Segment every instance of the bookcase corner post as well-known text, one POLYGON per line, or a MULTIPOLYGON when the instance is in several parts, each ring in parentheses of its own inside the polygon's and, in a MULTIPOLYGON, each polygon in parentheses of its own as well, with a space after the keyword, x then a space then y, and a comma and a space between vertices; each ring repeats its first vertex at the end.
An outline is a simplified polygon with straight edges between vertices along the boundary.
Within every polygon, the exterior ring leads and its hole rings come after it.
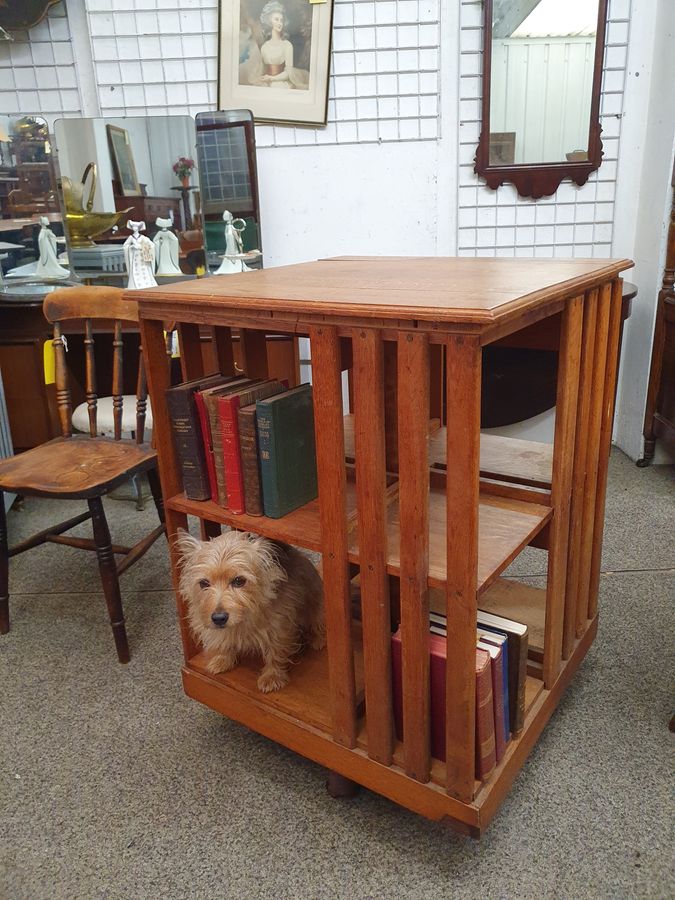
POLYGON ((355 673, 351 626, 351 611, 346 500, 346 486, 340 342, 335 325, 310 328, 310 340, 313 363, 313 389, 317 471, 318 481, 329 681, 334 739, 345 747, 356 747, 357 730, 355 673))
POLYGON ((475 781, 476 735, 476 680, 466 674, 475 672, 476 656, 480 428, 481 368, 482 355, 479 337, 451 333, 446 344, 446 391, 447 461, 453 461, 451 474, 448 466, 446 489, 447 531, 447 565, 446 606, 448 643, 453 645, 453 664, 446 667, 446 784, 449 795, 466 802, 472 801, 475 781))

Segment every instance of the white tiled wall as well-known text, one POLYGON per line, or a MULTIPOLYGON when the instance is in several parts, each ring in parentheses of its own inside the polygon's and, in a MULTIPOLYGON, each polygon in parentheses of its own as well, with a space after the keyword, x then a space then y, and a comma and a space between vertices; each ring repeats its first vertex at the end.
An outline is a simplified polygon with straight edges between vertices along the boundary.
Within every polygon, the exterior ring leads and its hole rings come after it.
MULTIPOLYGON (((356 143, 436 139, 439 132, 439 80, 440 0, 335 0, 332 65, 329 89, 328 121, 327 128, 258 127, 256 131, 258 146, 356 143)), ((100 104, 102 115, 190 113, 217 107, 217 0, 86 0, 100 104)))
POLYGON ((611 253, 617 168, 626 64, 631 0, 610 0, 610 6, 601 103, 603 161, 599 170, 591 175, 587 183, 580 188, 568 180, 563 181, 555 195, 535 201, 519 197, 513 185, 503 185, 496 191, 490 190, 474 173, 474 159, 480 131, 482 43, 482 3, 478 0, 461 0, 459 172, 458 253, 471 256, 609 257, 611 253))
POLYGON ((0 41, 0 114, 41 114, 51 123, 57 117, 81 114, 81 101, 71 43, 71 36, 64 2, 60 2, 50 9, 48 16, 28 33, 24 31, 12 31, 13 41, 0 41))

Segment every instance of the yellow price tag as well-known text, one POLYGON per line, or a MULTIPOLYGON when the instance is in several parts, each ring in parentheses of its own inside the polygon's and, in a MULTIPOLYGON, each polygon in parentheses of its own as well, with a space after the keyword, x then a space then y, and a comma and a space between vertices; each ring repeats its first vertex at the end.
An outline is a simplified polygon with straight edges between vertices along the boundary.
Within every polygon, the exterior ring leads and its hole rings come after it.
POLYGON ((315 4, 324 3, 328 1, 326 0, 309 0, 310 4, 315 4))
POLYGON ((45 384, 47 385, 55 383, 55 354, 52 340, 51 339, 44 342, 43 349, 43 359, 45 384))

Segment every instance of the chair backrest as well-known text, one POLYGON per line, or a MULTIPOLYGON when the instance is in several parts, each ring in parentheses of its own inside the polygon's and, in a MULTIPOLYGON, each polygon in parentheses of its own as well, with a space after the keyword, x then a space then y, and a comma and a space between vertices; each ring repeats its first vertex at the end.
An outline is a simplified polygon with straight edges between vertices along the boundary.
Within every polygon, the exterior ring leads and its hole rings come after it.
MULTIPOLYGON (((44 316, 54 327, 55 376, 58 411, 63 436, 72 436, 72 406, 64 339, 64 333, 84 327, 85 387, 90 436, 97 437, 97 386, 94 344, 95 322, 112 324, 113 333, 112 397, 114 432, 114 439, 121 439, 123 407, 123 352, 122 323, 138 324, 138 308, 135 302, 122 299, 123 289, 105 286, 59 288, 46 296, 43 306, 44 316)), ((147 388, 142 346, 139 350, 138 373, 136 385, 136 443, 143 443, 147 404, 147 388)))

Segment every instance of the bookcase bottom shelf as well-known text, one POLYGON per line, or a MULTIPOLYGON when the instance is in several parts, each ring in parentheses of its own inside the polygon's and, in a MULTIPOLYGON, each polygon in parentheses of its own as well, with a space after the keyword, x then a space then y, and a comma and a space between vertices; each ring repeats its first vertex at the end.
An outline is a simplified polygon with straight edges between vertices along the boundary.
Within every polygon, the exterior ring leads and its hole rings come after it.
MULTIPOLYGON (((351 749, 337 743, 331 738, 327 656, 326 651, 308 651, 294 669, 290 683, 283 691, 263 695, 256 688, 257 667, 253 662, 245 663, 228 673, 213 675, 206 671, 204 655, 198 653, 183 669, 183 687, 188 696, 300 754, 432 820, 442 820, 458 830, 478 838, 490 822, 588 650, 597 632, 597 616, 577 644, 573 653, 563 664, 558 678, 551 690, 545 690, 541 681, 528 675, 525 725, 520 737, 511 740, 499 765, 483 784, 476 782, 476 794, 472 803, 465 803, 448 795, 444 787, 445 765, 436 759, 433 763, 431 781, 424 785, 408 777, 401 767, 403 747, 397 746, 393 766, 385 766, 370 759, 365 748, 368 727, 363 719, 356 748, 351 749)), ((354 625, 354 650, 358 698, 363 696, 363 664, 359 625, 354 625)))

